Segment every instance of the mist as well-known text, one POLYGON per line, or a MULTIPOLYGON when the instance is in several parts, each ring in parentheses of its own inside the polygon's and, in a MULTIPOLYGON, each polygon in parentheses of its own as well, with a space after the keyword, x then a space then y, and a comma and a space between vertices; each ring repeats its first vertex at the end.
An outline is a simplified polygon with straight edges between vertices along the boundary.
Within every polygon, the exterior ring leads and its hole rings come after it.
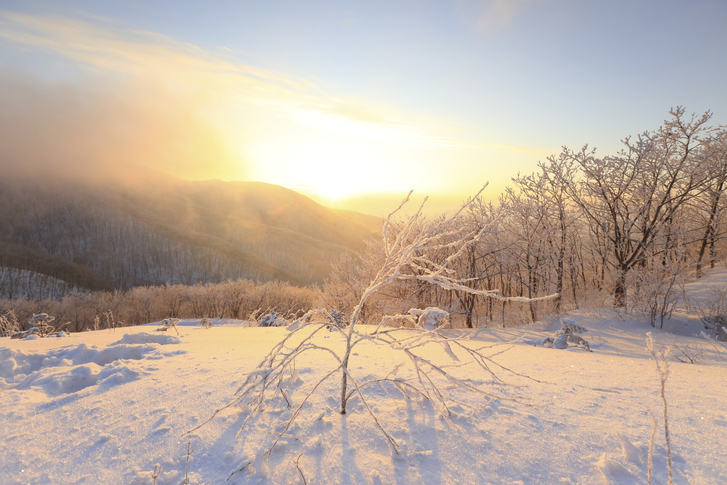
POLYGON ((113 178, 132 175, 139 172, 130 168, 143 166, 185 179, 233 178, 242 175, 239 161, 235 159, 225 141, 201 112, 203 108, 184 93, 173 93, 170 89, 148 81, 113 80, 103 77, 90 77, 77 84, 53 84, 41 81, 27 73, 0 71, 0 169, 5 173, 28 175, 58 175, 73 178, 84 177, 113 178))

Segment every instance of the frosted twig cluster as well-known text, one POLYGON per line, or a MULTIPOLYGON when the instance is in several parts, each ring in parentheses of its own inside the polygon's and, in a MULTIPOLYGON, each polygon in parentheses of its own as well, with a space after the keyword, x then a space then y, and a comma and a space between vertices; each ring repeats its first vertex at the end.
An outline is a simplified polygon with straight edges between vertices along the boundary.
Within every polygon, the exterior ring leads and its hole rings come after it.
MULTIPOLYGON (((647 334, 647 349, 654 360, 659 378, 660 382, 660 396, 663 404, 664 430, 666 444, 667 464, 669 478, 668 485, 673 485, 673 471, 671 451, 671 443, 668 422, 667 400, 665 394, 665 386, 669 371, 667 359, 670 350, 668 347, 665 352, 657 352, 654 346, 654 342, 650 331, 647 334)), ((650 454, 652 446, 654 445, 650 445, 650 454)))
MULTIPOLYGON (((469 246, 475 243, 494 227, 496 219, 474 231, 467 231, 463 225, 454 223, 460 215, 482 191, 450 217, 427 222, 422 215, 423 203, 415 214, 403 222, 394 235, 393 218, 408 200, 409 196, 386 220, 383 228, 384 254, 383 262, 369 285, 363 292, 349 320, 344 322, 342 313, 323 310, 310 311, 287 326, 288 333, 283 340, 274 346, 253 372, 249 373, 236 392, 235 398, 192 431, 207 423, 226 407, 236 405, 246 410, 247 414, 239 432, 243 432, 252 418, 259 416, 272 406, 286 406, 289 411, 271 433, 272 437, 265 449, 265 455, 269 455, 281 439, 287 436, 314 394, 332 377, 341 372, 340 414, 346 414, 348 401, 358 397, 365 413, 380 431, 395 453, 404 451, 372 406, 370 388, 382 388, 392 400, 420 397, 429 402, 447 420, 453 415, 453 405, 476 412, 484 410, 490 401, 498 399, 521 402, 525 400, 511 393, 517 386, 506 383, 497 374, 501 372, 527 378, 497 363, 492 359, 494 346, 479 345, 466 333, 441 329, 441 325, 447 318, 446 312, 432 308, 412 312, 410 318, 427 316, 424 324, 412 329, 388 327, 386 317, 376 326, 357 325, 363 307, 369 297, 388 284, 410 280, 427 283, 448 290, 456 290, 499 299, 529 302, 535 300, 521 297, 507 298, 490 291, 478 290, 467 285, 467 279, 458 279, 450 266, 469 246), (349 367, 352 350, 363 343, 386 347, 403 355, 405 359, 384 376, 360 381, 349 367), (312 352, 326 355, 333 364, 309 382, 302 383, 298 376, 297 363, 301 355, 312 352), (467 394, 478 396, 477 406, 461 402, 457 398, 467 394), (436 262, 430 256, 434 251, 449 254, 442 262, 436 262), (484 376, 472 381, 472 374, 484 376), (320 334, 324 330, 332 333, 320 334)), ((536 299, 551 299, 556 295, 536 299)), ((249 463, 232 473, 243 470, 249 463)))

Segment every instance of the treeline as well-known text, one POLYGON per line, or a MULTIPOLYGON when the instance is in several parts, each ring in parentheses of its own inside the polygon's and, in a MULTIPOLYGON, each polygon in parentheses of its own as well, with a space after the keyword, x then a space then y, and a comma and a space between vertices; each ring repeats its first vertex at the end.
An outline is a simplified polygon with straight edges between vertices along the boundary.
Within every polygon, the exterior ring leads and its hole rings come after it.
POLYGON ((257 283, 247 278, 215 284, 210 283, 190 285, 168 284, 160 286, 138 287, 125 291, 72 292, 61 299, 28 299, 24 297, 12 300, 0 300, 0 316, 19 324, 20 329, 26 329, 30 326, 27 322, 35 314, 42 312, 55 316, 55 327, 71 332, 138 325, 170 318, 230 318, 243 320, 258 317, 265 313, 276 312, 287 317, 300 316, 315 306, 317 296, 316 291, 310 288, 294 286, 284 282, 273 282, 257 283))
MULTIPOLYGON (((688 118, 679 107, 659 130, 625 139, 623 151, 602 158, 586 146, 577 152, 567 149, 539 164, 538 170, 530 175, 514 177, 512 186, 494 202, 473 201, 441 240, 455 241, 469 234, 474 239, 458 253, 443 250, 427 255, 431 263, 405 268, 411 274, 423 274, 449 259, 448 268, 461 284, 475 290, 495 291, 500 296, 535 298, 558 295, 547 301, 525 303, 502 301, 461 290, 450 291, 426 282, 392 284, 366 306, 371 320, 377 320, 384 313, 398 313, 414 307, 438 306, 449 310, 454 319, 469 327, 494 323, 505 325, 537 320, 544 314, 588 306, 611 306, 645 312, 651 316, 653 324, 672 310, 680 283, 691 277, 698 277, 724 257, 727 228, 727 129, 708 125, 710 114, 688 118)), ((325 294, 343 310, 349 312, 381 264, 384 243, 373 243, 358 264, 345 260, 327 282, 325 294)), ((389 244, 393 244, 397 232, 389 233, 389 244)))

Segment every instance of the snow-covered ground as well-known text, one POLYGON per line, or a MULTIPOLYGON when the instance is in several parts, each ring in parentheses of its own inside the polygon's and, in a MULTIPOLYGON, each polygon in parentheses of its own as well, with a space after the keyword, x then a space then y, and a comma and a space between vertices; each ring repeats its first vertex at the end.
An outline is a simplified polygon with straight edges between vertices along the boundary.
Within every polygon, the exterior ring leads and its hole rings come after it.
MULTIPOLYGON (((499 344, 487 351, 498 364, 533 379, 522 378, 501 369, 496 372, 510 385, 503 388, 513 399, 484 400, 480 394, 444 389, 462 404, 452 406, 453 416, 444 420, 427 400, 402 398, 398 393, 375 386, 368 391, 373 411, 404 451, 395 453, 358 398, 351 399, 347 415, 338 414, 340 375, 323 383, 305 404, 298 419, 266 459, 262 452, 291 412, 281 396, 238 434, 250 408, 229 406, 203 427, 182 437, 231 400, 241 381, 288 332, 287 328, 251 328, 239 321, 214 321, 215 327, 203 330, 195 320, 181 321, 178 331, 157 332, 154 325, 73 334, 62 338, 0 339, 0 484, 151 484, 155 464, 162 466, 157 484, 201 483, 303 483, 303 475, 308 484, 430 484, 449 483, 506 484, 647 483, 651 411, 658 421, 654 452, 654 483, 668 483, 660 385, 654 361, 646 349, 647 320, 603 310, 579 310, 566 315, 590 330, 584 336, 594 352, 572 347, 561 351, 534 345, 561 327, 555 318, 534 325, 507 329, 483 329, 471 332, 471 344, 499 344), (192 449, 186 473, 188 443, 192 449), (469 406, 483 409, 473 415, 469 406)), ((662 330, 653 331, 656 349, 673 348, 666 385, 675 483, 727 484, 727 348, 698 336, 703 327, 695 316, 679 310, 662 330), (698 363, 678 362, 683 351, 698 363)), ((355 348, 349 367, 357 379, 383 377, 403 360, 400 352, 368 341, 355 348)), ((321 351, 301 358, 287 398, 299 404, 313 383, 331 369, 333 360, 321 351)), ((690 298, 703 298, 712 287, 727 286, 727 271, 721 269, 687 288, 690 298)), ((472 383, 496 389, 480 369, 455 368, 472 383)), ((315 336, 317 342, 337 349, 339 333, 324 331, 315 336)), ((448 354, 432 348, 431 358, 446 364, 448 354)), ((411 370, 401 368, 400 377, 411 378, 411 370)))

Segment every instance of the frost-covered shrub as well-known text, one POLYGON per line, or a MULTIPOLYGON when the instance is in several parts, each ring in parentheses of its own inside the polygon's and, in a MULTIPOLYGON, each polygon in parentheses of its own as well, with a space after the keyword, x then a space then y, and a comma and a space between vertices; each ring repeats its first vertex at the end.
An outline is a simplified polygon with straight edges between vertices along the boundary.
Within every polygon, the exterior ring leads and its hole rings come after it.
POLYGON ((56 319, 56 318, 45 313, 40 313, 35 315, 27 322, 37 329, 35 333, 41 337, 45 337, 54 331, 56 329, 52 326, 48 324, 56 319))
POLYGON ((326 312, 327 317, 331 324, 336 326, 340 328, 343 328, 348 326, 350 322, 348 315, 343 312, 333 309, 326 312))
POLYGON ((704 324, 705 328, 713 333, 713 337, 718 340, 727 341, 727 288, 717 288, 710 291, 706 303, 698 308, 702 323, 704 324))
POLYGON ((677 263, 670 263, 665 267, 660 266, 633 270, 627 279, 629 286, 635 288, 629 302, 634 311, 649 315, 651 327, 656 327, 657 316, 660 323, 659 328, 663 328, 664 321, 670 318, 679 301, 679 296, 675 289, 681 270, 677 263))
POLYGON ((4 315, 0 315, 0 337, 8 337, 13 335, 21 331, 21 326, 13 310, 9 310, 4 315))
POLYGON ((212 327, 213 325, 209 319, 208 318, 204 318, 200 320, 200 326, 203 328, 208 329, 212 327))
POLYGON ((278 313, 277 312, 273 312, 262 316, 257 321, 259 327, 278 327, 287 326, 289 322, 278 313))
POLYGON ((158 328, 155 330, 160 331, 166 331, 172 328, 179 334, 177 327, 177 323, 179 322, 179 319, 175 318, 168 318, 161 321, 158 328))
POLYGON ((727 314, 710 316, 709 316, 702 319, 706 329, 713 331, 713 336, 718 340, 727 341, 727 314))
POLYGON ((443 326, 449 324, 449 313, 437 307, 429 307, 425 309, 411 308, 408 315, 397 314, 393 315, 387 315, 382 318, 381 325, 398 328, 402 327, 409 328, 422 328, 426 330, 432 330, 443 326))
POLYGON ((408 328, 414 328, 416 325, 416 320, 410 315, 395 314, 393 315, 386 315, 382 317, 381 324, 383 326, 397 328, 403 327, 408 328))
POLYGON ((32 327, 28 329, 27 330, 14 333, 11 337, 13 339, 23 339, 31 335, 35 335, 37 334, 39 329, 36 327, 32 327))
POLYGON ((447 324, 449 321, 449 313, 437 307, 429 307, 423 310, 413 308, 409 310, 409 314, 414 318, 417 319, 417 326, 426 330, 433 330, 447 324))
POLYGON ((568 348, 568 344, 569 342, 574 345, 584 347, 587 351, 591 351, 589 344, 579 335, 586 332, 589 331, 588 330, 573 320, 566 318, 560 318, 561 328, 553 337, 548 337, 542 340, 541 346, 549 348, 562 349, 568 348))
MULTIPOLYGON (((395 316, 401 321, 413 324, 416 316, 420 330, 382 328, 386 320, 373 329, 361 327, 368 302, 386 287, 423 282, 443 290, 458 291, 484 298, 494 298, 525 303, 553 298, 556 294, 534 299, 522 297, 504 297, 492 290, 478 290, 469 286, 471 278, 459 279, 449 267, 454 257, 437 262, 433 255, 446 254, 459 255, 494 229, 496 217, 477 230, 460 230, 459 217, 479 196, 479 192, 451 217, 428 221, 424 218, 421 207, 415 215, 402 223, 391 225, 392 218, 407 202, 409 197, 386 219, 382 233, 385 243, 380 268, 367 287, 362 288, 346 328, 340 328, 325 321, 313 320, 314 310, 288 324, 283 339, 274 346, 238 388, 233 399, 188 434, 210 422, 222 410, 232 406, 246 409, 244 441, 259 447, 253 460, 244 460, 228 477, 248 469, 261 470, 265 464, 258 466, 293 429, 307 425, 297 419, 305 413, 318 411, 311 408, 309 399, 316 393, 330 393, 326 402, 340 402, 339 413, 346 416, 350 399, 362 405, 364 418, 372 421, 385 438, 393 457, 408 450, 387 429, 389 424, 378 417, 379 411, 373 403, 381 399, 381 389, 393 400, 421 400, 447 420, 462 413, 458 409, 470 407, 462 397, 463 393, 475 396, 472 412, 485 411, 480 402, 506 399, 510 402, 521 402, 520 398, 501 389, 508 384, 498 377, 490 362, 505 372, 512 372, 492 361, 491 346, 473 346, 469 334, 423 331, 426 327, 436 328, 447 323, 448 313, 438 308, 416 309, 409 314, 395 316), (359 372, 360 366, 351 363, 362 352, 370 351, 356 346, 371 343, 401 354, 402 360, 393 359, 394 369, 373 375, 359 372), (310 351, 322 351, 331 356, 317 375, 297 371, 303 366, 299 358, 310 351), (469 371, 463 368, 472 364, 492 376, 480 384, 471 380, 469 371), (431 346, 439 346, 444 355, 444 362, 431 356, 431 346), (340 388, 322 384, 340 376, 340 388), (332 335, 319 340, 316 336, 328 326, 332 335), (289 411, 282 415, 273 410, 285 405, 289 411), (491 381, 498 387, 493 389, 486 381, 491 381), (396 377, 402 366, 407 370, 396 377)), ((258 320, 259 326, 273 326, 280 320, 278 314, 269 314, 258 320)))

